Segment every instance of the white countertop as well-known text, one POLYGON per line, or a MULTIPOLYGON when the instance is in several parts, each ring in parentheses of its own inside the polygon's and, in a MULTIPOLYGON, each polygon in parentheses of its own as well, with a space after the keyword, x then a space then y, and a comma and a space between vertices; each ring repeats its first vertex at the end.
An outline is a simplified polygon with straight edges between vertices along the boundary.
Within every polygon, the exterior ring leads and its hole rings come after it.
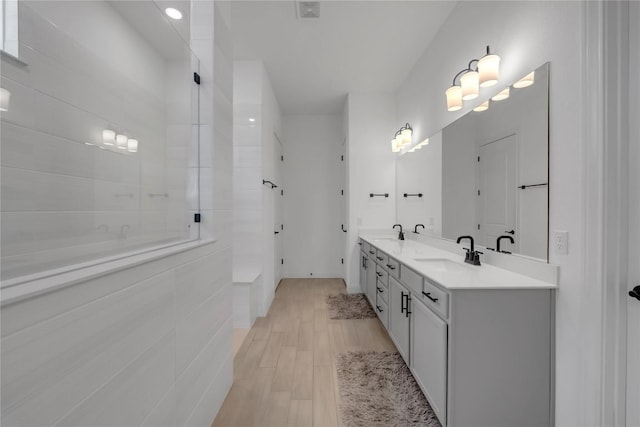
POLYGON ((384 252, 421 275, 427 277, 448 289, 556 289, 557 285, 536 279, 501 268, 486 264, 475 266, 464 262, 464 251, 460 248, 460 255, 412 240, 401 241, 386 235, 377 235, 361 234, 360 238, 384 252), (443 268, 436 263, 416 261, 418 259, 440 259, 452 261, 456 263, 453 269, 443 268))

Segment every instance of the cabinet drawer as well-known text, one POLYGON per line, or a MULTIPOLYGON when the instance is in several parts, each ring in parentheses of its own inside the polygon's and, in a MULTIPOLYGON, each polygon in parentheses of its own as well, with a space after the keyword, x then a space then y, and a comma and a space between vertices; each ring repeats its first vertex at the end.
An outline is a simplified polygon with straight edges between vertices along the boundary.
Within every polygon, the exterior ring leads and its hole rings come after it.
POLYGON ((376 261, 376 262, 382 266, 386 269, 386 265, 388 262, 388 256, 383 252, 379 250, 378 249, 375 257, 376 261))
POLYGON ((379 280, 380 280, 384 287, 388 287, 388 274, 386 270, 382 267, 380 265, 376 265, 376 275, 379 280))
POLYGON ((376 252, 376 248, 370 245, 369 243, 365 242, 364 243, 364 247, 365 253, 373 259, 375 259, 376 252))
POLYGON ((376 305, 375 310, 380 320, 387 329, 388 327, 388 307, 387 303, 383 300, 379 294, 378 293, 376 300, 376 305))
POLYGON ((378 297, 381 297, 388 305, 388 295, 387 297, 388 291, 388 286, 382 283, 381 278, 378 278, 377 281, 376 285, 376 289, 378 297))
POLYGON ((421 293, 417 297, 426 305, 446 318, 448 317, 448 303, 449 297, 448 293, 431 283, 428 278, 424 278, 423 288, 421 293))
POLYGON ((401 278, 400 277, 400 264, 395 260, 389 257, 386 265, 389 275, 397 279, 401 278))
POLYGON ((423 277, 407 267, 401 264, 399 268, 400 268, 400 281, 404 283, 412 292, 419 294, 423 289, 423 277))

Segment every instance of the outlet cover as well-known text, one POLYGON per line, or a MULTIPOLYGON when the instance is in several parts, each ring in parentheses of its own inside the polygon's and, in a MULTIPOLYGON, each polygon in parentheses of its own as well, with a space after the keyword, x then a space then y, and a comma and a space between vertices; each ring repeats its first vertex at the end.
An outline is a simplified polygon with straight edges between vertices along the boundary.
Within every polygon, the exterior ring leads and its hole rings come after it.
POLYGON ((553 233, 552 242, 553 248, 553 252, 557 254, 568 254, 568 231, 556 230, 553 233))

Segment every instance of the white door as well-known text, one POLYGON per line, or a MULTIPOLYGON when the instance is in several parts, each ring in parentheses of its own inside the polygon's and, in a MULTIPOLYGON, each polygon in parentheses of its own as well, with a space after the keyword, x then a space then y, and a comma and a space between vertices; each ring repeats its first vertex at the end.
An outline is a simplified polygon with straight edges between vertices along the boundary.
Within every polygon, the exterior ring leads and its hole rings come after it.
MULTIPOLYGON (((638 99, 640 95, 640 86, 636 78, 632 77, 630 81, 630 103, 629 116, 630 120, 629 173, 629 255, 628 263, 629 269, 628 290, 635 293, 634 288, 640 285, 640 249, 637 244, 640 240, 640 170, 638 166, 640 162, 640 125, 637 118, 640 113, 640 103, 638 99)), ((640 300, 629 295, 627 302, 627 380, 626 423, 627 427, 640 426, 640 300)), ((630 2, 630 70, 634 72, 640 64, 640 2, 630 2)))
POLYGON ((284 190, 282 187, 282 174, 283 153, 281 141, 274 132, 274 180, 280 186, 275 190, 274 197, 274 272, 275 285, 277 286, 282 278, 283 264, 283 234, 284 230, 283 219, 283 204, 284 190))
POLYGON ((478 211, 479 217, 478 243, 487 247, 495 248, 497 237, 504 235, 510 235, 516 243, 512 245, 508 239, 501 239, 501 250, 512 252, 518 252, 518 236, 516 220, 516 146, 517 142, 516 135, 511 135, 484 145, 480 147, 479 160, 479 189, 478 197, 479 207, 478 211))

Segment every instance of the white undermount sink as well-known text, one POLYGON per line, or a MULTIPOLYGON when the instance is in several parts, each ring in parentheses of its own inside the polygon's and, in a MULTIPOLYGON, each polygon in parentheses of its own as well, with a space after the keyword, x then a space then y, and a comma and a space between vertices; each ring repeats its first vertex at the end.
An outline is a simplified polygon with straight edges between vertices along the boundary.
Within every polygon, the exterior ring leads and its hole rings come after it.
POLYGON ((420 263, 421 263, 428 267, 438 271, 447 272, 461 272, 473 270, 467 266, 462 263, 443 258, 417 258, 413 260, 420 263))

